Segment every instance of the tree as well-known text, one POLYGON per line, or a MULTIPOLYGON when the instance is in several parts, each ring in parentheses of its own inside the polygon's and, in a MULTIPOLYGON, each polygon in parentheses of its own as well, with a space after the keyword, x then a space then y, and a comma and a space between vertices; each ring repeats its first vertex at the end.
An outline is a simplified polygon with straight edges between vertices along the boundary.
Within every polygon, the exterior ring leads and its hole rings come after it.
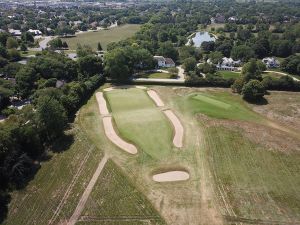
POLYGON ((243 66, 242 70, 242 74, 245 80, 245 82, 249 82, 247 81, 254 79, 258 80, 262 80, 262 69, 264 69, 260 62, 254 59, 251 59, 250 61, 243 66))
POLYGON ((245 82, 244 78, 241 76, 237 78, 232 85, 231 88, 234 93, 239 93, 239 95, 242 91, 243 85, 244 87, 245 82))
POLYGON ((11 49, 9 49, 8 52, 9 59, 12 61, 17 61, 21 60, 21 56, 19 51, 13 48, 11 49))
POLYGON ((26 52, 27 51, 27 47, 22 41, 20 48, 21 51, 26 52))
POLYGON ((248 61, 250 58, 254 58, 255 55, 253 49, 245 45, 240 45, 238 46, 234 46, 231 51, 231 57, 236 60, 242 60, 244 62, 248 61))
POLYGON ((213 41, 205 41, 201 43, 201 49, 206 52, 209 52, 214 50, 215 46, 215 42, 213 41))
POLYGON ((177 51, 173 46, 171 42, 163 42, 165 43, 161 43, 159 49, 157 51, 158 54, 163 56, 165 57, 172 58, 175 62, 178 58, 178 53, 177 51))
POLYGON ((97 50, 100 51, 102 51, 103 50, 100 42, 98 42, 97 46, 97 50))
POLYGON ((223 57, 223 54, 221 52, 215 51, 217 52, 212 52, 209 54, 209 58, 212 62, 213 64, 217 64, 221 62, 223 57))
POLYGON ((18 43, 16 39, 12 37, 10 37, 7 39, 6 46, 9 50, 10 49, 14 48, 18 48, 18 43))
POLYGON ((242 91, 243 98, 247 100, 254 101, 260 100, 265 94, 265 88, 263 84, 260 81, 256 80, 251 80, 243 86, 242 91))
POLYGON ((36 118, 38 123, 38 127, 42 134, 43 134, 47 141, 49 141, 53 140, 63 134, 64 128, 66 127, 67 121, 66 113, 64 108, 60 102, 54 98, 50 96, 43 96, 38 99, 38 101, 36 109, 36 118))
POLYGON ((197 62, 194 57, 190 57, 186 59, 183 61, 183 66, 186 72, 193 71, 195 68, 197 64, 197 62))
POLYGON ((102 62, 101 58, 93 55, 89 55, 79 58, 78 63, 79 67, 79 71, 87 78, 94 75, 99 74, 101 74, 103 71, 102 62))
POLYGON ((21 40, 26 43, 30 42, 28 43, 34 43, 34 39, 33 35, 29 32, 24 32, 26 33, 22 33, 21 40))
POLYGON ((91 47, 92 46, 87 45, 83 45, 83 47, 80 43, 79 45, 78 43, 76 52, 78 57, 81 58, 79 57, 84 57, 88 55, 95 55, 95 53, 91 47))
POLYGON ((34 83, 36 80, 36 71, 32 68, 29 66, 25 66, 17 72, 16 77, 16 89, 19 95, 23 98, 25 98, 32 94, 34 87, 34 83))

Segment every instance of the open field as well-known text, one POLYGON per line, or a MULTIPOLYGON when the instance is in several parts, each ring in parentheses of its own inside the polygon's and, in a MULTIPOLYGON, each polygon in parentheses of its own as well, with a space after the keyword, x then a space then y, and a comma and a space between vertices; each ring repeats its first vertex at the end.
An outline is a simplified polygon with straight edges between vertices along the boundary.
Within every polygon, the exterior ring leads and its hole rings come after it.
POLYGON ((139 73, 138 77, 141 78, 146 78, 161 79, 176 79, 177 77, 177 75, 173 75, 172 73, 154 72, 156 73, 148 73, 142 74, 140 75, 139 73))
POLYGON ((76 37, 66 38, 62 38, 63 41, 66 41, 70 49, 75 50, 76 50, 77 46, 77 44, 86 45, 90 45, 93 49, 97 50, 97 46, 98 42, 100 42, 102 46, 103 49, 106 50, 108 44, 113 42, 117 42, 132 36, 133 34, 139 30, 140 26, 140 25, 127 24, 125 25, 113 28, 106 30, 101 30, 94 32, 87 32, 80 34, 79 33, 76 37))
MULTIPOLYGON (((49 224, 51 217, 54 224, 67 221, 73 213, 83 193, 104 155, 109 158, 95 183, 76 225, 106 225, 169 224, 175 225, 234 224, 297 224, 300 220, 300 197, 298 189, 300 182, 300 137, 291 134, 300 127, 300 93, 274 92, 265 97, 269 104, 263 105, 251 105, 243 101, 240 96, 232 94, 229 89, 162 87, 151 86, 157 93, 165 106, 157 107, 145 91, 137 88, 115 89, 104 93, 110 112, 114 119, 115 129, 122 138, 137 145, 139 152, 135 155, 131 155, 116 147, 105 135, 97 101, 95 95, 81 108, 70 134, 74 134, 74 140, 61 151, 53 154, 52 159, 43 163, 41 169, 25 190, 13 193, 8 219, 5 224, 49 224), (172 109, 184 126, 184 148, 175 148, 172 143, 173 133, 172 125, 160 109, 172 109), (158 183, 153 180, 153 175, 169 171, 185 171, 189 175, 189 179, 176 182, 158 183)), ((103 91, 106 85, 95 92, 103 91)))

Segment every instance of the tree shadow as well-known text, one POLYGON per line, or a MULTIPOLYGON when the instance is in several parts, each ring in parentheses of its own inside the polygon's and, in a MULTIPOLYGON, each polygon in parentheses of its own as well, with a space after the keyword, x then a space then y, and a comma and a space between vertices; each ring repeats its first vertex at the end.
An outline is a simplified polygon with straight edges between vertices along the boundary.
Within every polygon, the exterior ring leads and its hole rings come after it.
POLYGON ((70 148, 70 147, 74 142, 74 135, 72 134, 65 134, 63 135, 55 141, 51 147, 51 151, 55 153, 59 153, 63 152, 68 149, 70 148))
POLYGON ((268 100, 266 98, 262 97, 263 98, 255 99, 256 100, 250 99, 245 99, 245 98, 243 99, 249 103, 249 104, 256 105, 266 105, 268 104, 268 100))

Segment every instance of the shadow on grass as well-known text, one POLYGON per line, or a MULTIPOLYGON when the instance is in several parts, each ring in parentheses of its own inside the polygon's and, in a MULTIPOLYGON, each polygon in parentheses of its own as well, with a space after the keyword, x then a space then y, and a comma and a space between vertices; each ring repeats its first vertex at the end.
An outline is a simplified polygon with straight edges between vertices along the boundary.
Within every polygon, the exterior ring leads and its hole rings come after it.
POLYGON ((266 105, 268 104, 268 100, 266 98, 262 97, 263 98, 255 99, 256 100, 250 99, 245 99, 244 97, 244 100, 251 104, 256 105, 266 105))
POLYGON ((68 149, 70 148, 70 147, 74 142, 74 136, 71 134, 63 134, 58 140, 54 142, 51 148, 51 151, 55 153, 59 153, 63 152, 68 149))

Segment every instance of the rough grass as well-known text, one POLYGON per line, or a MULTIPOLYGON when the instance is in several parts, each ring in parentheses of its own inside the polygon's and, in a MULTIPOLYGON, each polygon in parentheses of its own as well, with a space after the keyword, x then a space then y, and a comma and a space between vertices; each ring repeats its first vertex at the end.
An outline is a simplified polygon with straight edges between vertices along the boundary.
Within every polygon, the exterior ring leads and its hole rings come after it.
POLYGON ((142 77, 145 78, 163 79, 175 79, 176 77, 177 76, 170 73, 156 72, 155 73, 151 73, 143 75, 142 77))
POLYGON ((145 196, 138 190, 136 188, 123 172, 113 161, 109 160, 106 165, 101 174, 87 202, 85 209, 82 214, 82 216, 91 216, 97 218, 105 218, 112 221, 110 224, 127 224, 126 219, 131 220, 131 224, 142 224, 141 221, 146 220, 151 221, 151 224, 165 224, 163 220, 145 196))
POLYGON ((243 101, 239 96, 232 95, 231 93, 225 92, 200 92, 196 93, 193 93, 185 96, 181 101, 185 101, 181 104, 189 109, 188 110, 194 114, 197 113, 202 113, 213 118, 224 119, 240 120, 253 121, 259 122, 261 119, 261 117, 250 109, 243 101))
POLYGON ((227 71, 218 71, 218 72, 223 78, 227 79, 234 78, 234 79, 239 77, 241 74, 237 72, 227 71))
MULTIPOLYGON (((83 132, 79 130, 77 124, 71 133, 75 135, 74 143, 70 147, 66 147, 65 151, 52 154, 48 161, 43 162, 40 169, 34 178, 24 190, 16 191, 12 194, 12 200, 9 206, 9 213, 6 222, 3 224, 12 225, 20 224, 24 225, 39 224, 48 224, 48 222, 57 208, 82 163, 86 159, 87 163, 83 163, 80 175, 75 181, 74 185, 67 200, 67 204, 63 206, 54 224, 61 220, 68 219, 72 214, 79 200, 79 198, 85 187, 85 184, 88 182, 96 168, 98 162, 102 157, 102 152, 94 147, 86 138, 83 132)), ((64 144, 61 141, 57 146, 64 144)))
POLYGON ((172 133, 173 131, 171 125, 167 119, 159 109, 155 105, 144 90, 133 88, 129 88, 131 89, 115 90, 110 92, 106 92, 106 96, 109 103, 116 126, 120 134, 124 139, 128 140, 138 146, 140 154, 147 154, 153 158, 158 159, 170 153, 172 144, 172 133))
POLYGON ((95 32, 87 32, 80 34, 79 33, 76 37, 66 38, 62 38, 63 41, 66 41, 70 49, 75 50, 76 50, 77 46, 77 44, 86 45, 90 45, 93 49, 97 50, 97 46, 98 42, 100 42, 102 46, 103 49, 106 50, 108 44, 113 42, 117 42, 125 39, 132 36, 133 34, 139 30, 140 26, 141 25, 127 24, 125 25, 113 28, 106 30, 102 30, 95 32))
POLYGON ((216 184, 223 193, 235 212, 236 216, 251 219, 260 219, 274 221, 300 221, 300 195, 299 191, 300 179, 300 167, 299 163, 300 157, 299 151, 289 155, 278 151, 268 151, 254 144, 244 137, 237 131, 227 130, 221 127, 210 127, 205 132, 205 138, 207 146, 207 152, 211 169, 214 171, 216 184))

